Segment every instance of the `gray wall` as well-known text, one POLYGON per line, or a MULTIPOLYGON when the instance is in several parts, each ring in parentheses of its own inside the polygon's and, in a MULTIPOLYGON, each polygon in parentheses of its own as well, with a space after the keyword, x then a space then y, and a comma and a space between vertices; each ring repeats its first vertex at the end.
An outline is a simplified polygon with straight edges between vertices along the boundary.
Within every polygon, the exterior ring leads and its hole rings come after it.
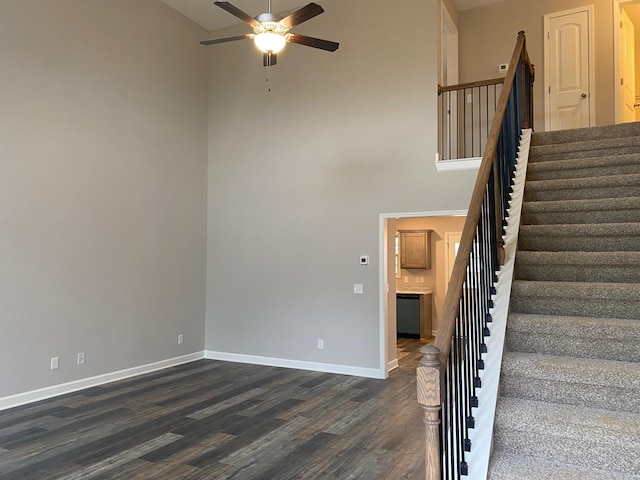
POLYGON ((204 349, 207 139, 207 52, 196 43, 206 33, 158 0, 5 0, 0 3, 0 226, 0 397, 175 357, 204 349), (49 371, 49 358, 59 355, 60 369, 49 371), (86 365, 74 365, 78 351, 86 352, 86 365), (185 344, 177 346, 176 334, 184 333, 185 344))
POLYGON ((611 0, 506 0, 499 3, 460 12, 458 16, 460 34, 459 38, 460 54, 460 82, 481 80, 498 77, 497 67, 501 63, 509 62, 516 42, 518 30, 526 31, 527 47, 531 61, 535 65, 536 77, 534 88, 534 124, 537 131, 544 131, 544 58, 543 15, 589 5, 594 5, 595 90, 596 98, 595 113, 597 125, 606 125, 614 123, 614 110, 613 13, 611 0))
POLYGON ((288 45, 266 83, 267 70, 261 66, 261 57, 250 42, 236 42, 210 47, 210 116, 206 342, 207 350, 370 368, 379 368, 379 215, 383 213, 466 209, 475 172, 437 174, 433 163, 436 149, 437 36, 439 21, 439 1, 408 0, 398 9, 380 0, 323 0, 326 13, 296 28, 299 33, 342 42, 339 50, 333 54, 297 45, 288 45), (353 283, 364 283, 364 295, 353 295, 353 283), (371 265, 364 267, 357 262, 361 254, 370 255, 371 265), (317 338, 324 338, 324 351, 316 350, 317 338))

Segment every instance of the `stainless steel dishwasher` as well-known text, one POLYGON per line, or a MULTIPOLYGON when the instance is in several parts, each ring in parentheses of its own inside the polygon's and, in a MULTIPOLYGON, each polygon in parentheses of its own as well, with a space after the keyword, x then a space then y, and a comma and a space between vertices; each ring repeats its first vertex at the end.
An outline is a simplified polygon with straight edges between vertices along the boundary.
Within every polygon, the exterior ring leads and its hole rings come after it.
POLYGON ((396 307, 397 337, 420 338, 420 294, 396 294, 396 307))

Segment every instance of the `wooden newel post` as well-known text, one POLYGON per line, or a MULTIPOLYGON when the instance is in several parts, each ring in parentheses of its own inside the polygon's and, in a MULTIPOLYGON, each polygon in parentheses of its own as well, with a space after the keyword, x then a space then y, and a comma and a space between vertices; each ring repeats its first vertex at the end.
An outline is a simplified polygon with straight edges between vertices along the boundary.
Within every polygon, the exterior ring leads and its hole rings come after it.
POLYGON ((417 368, 417 399, 424 411, 425 437, 425 480, 441 480, 441 473, 440 416, 441 404, 441 384, 443 369, 440 360, 440 350, 433 345, 426 345, 419 350, 424 354, 417 368))

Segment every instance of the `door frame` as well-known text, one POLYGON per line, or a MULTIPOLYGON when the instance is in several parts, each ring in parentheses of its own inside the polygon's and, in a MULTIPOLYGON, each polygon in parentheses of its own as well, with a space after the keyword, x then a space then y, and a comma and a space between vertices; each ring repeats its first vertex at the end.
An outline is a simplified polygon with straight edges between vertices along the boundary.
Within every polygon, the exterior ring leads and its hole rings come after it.
POLYGON ((457 84, 459 76, 459 31, 448 10, 444 2, 441 2, 441 35, 440 42, 441 62, 439 76, 439 83, 444 84, 444 79, 445 70, 447 73, 447 85, 457 84))
POLYGON ((444 232, 444 238, 446 247, 445 252, 445 265, 447 281, 445 283, 445 296, 448 288, 450 277, 452 272, 451 268, 453 263, 455 260, 455 256, 451 257, 450 248, 450 243, 452 242, 452 238, 454 239, 458 237, 461 238, 463 232, 444 232))
MULTIPOLYGON (((619 81, 621 77, 620 60, 620 49, 619 45, 620 39, 619 31, 620 17, 620 10, 623 4, 627 4, 640 3, 640 0, 613 0, 613 11, 614 53, 614 122, 617 124, 622 123, 623 113, 620 107, 622 102, 619 81)), ((636 52, 636 59, 640 52, 636 52)))
MULTIPOLYGON (((439 45, 439 63, 438 82, 440 86, 456 85, 459 81, 459 30, 445 4, 441 0, 440 4, 439 45)), ((457 96, 439 95, 439 102, 446 102, 446 105, 439 104, 439 108, 448 112, 449 121, 444 121, 442 125, 438 125, 438 158, 459 158, 458 152, 457 103, 457 96), (447 145, 443 138, 449 138, 447 145)))
POLYGON ((548 93, 550 86, 550 64, 549 66, 550 55, 549 48, 550 44, 548 36, 549 30, 549 20, 553 18, 568 15, 584 12, 588 13, 588 46, 589 70, 588 74, 589 82, 589 89, 588 96, 590 113, 589 116, 589 126, 595 126, 595 80, 594 45, 594 7, 592 4, 572 9, 545 14, 544 19, 543 35, 544 43, 544 87, 545 131, 550 131, 550 97, 548 93))
POLYGON ((398 366, 397 358, 391 358, 388 354, 388 346, 396 343, 396 325, 391 325, 390 318, 388 297, 391 287, 395 288, 395 271, 391 271, 391 263, 388 256, 393 250, 394 245, 389 243, 391 237, 388 226, 390 220, 402 218, 418 218, 452 216, 468 216, 468 210, 452 210, 450 211, 436 211, 379 214, 379 333, 379 378, 385 379, 389 377, 389 372, 398 366))

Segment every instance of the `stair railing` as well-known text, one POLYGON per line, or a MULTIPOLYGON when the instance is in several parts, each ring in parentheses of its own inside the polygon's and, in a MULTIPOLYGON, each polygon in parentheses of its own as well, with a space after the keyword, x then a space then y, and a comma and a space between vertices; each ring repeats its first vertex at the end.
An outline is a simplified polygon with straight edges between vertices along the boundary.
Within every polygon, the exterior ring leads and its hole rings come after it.
POLYGON ((438 87, 438 115, 439 135, 438 144, 439 160, 474 158, 481 157, 487 141, 490 126, 493 119, 503 84, 505 78, 496 78, 488 80, 438 87))
POLYGON ((490 335, 489 325, 491 321, 490 309, 500 266, 504 262, 503 229, 506 223, 508 205, 521 129, 533 127, 532 89, 534 78, 534 69, 527 54, 525 35, 522 30, 518 35, 517 41, 491 126, 464 226, 460 244, 452 272, 434 346, 425 346, 421 350, 424 355, 417 369, 417 397, 423 409, 426 436, 425 453, 426 480, 458 479, 469 471, 465 456, 472 448, 468 433, 474 426, 473 409, 478 406, 475 391, 481 387, 480 370, 484 369, 482 354, 486 352, 485 337, 490 335))

